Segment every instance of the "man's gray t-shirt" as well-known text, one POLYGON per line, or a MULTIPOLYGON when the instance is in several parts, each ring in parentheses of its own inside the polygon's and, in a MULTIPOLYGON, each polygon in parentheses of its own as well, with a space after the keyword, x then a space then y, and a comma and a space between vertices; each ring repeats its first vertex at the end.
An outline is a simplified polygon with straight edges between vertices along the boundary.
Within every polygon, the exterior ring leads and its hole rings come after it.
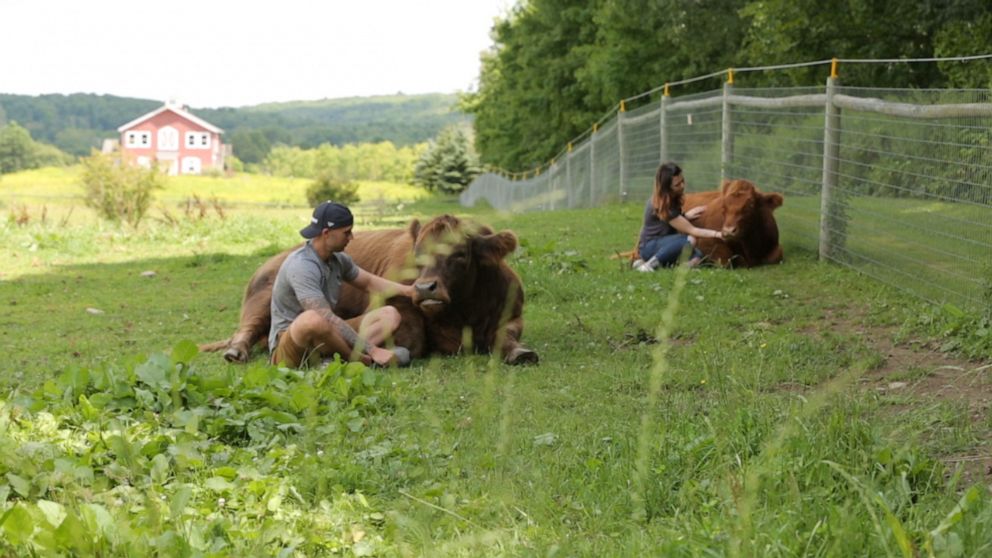
POLYGON ((350 256, 342 252, 333 253, 329 263, 322 261, 309 242, 290 254, 280 268, 273 286, 271 304, 271 324, 269 338, 269 350, 274 350, 278 334, 288 328, 292 321, 304 311, 299 301, 309 299, 322 298, 328 301, 333 310, 336 306, 343 281, 352 281, 358 276, 359 270, 350 256))

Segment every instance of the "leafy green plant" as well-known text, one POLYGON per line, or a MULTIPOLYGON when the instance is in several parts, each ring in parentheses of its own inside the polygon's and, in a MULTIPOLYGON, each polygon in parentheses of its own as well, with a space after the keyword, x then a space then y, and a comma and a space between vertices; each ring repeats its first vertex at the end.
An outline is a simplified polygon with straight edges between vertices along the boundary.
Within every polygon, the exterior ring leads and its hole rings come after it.
MULTIPOLYGON (((333 362, 321 369, 299 371, 258 364, 238 373, 201 374, 191 364, 197 346, 185 340, 170 351, 130 360, 123 366, 98 369, 71 368, 44 384, 34 395, 0 405, 0 552, 16 548, 37 553, 115 554, 180 554, 220 552, 233 555, 332 552, 358 544, 371 549, 375 537, 342 539, 339 525, 361 523, 361 517, 347 511, 353 500, 348 496, 310 501, 303 498, 292 481, 302 464, 311 462, 316 440, 335 432, 360 433, 367 417, 388 410, 391 397, 382 374, 357 363, 333 362)), ((367 509, 369 503, 358 494, 354 502, 367 509)))
POLYGON ((361 200, 358 191, 358 185, 354 182, 340 179, 328 174, 324 174, 311 183, 306 192, 306 199, 311 206, 316 206, 322 202, 328 200, 335 201, 347 205, 357 203, 361 200))
POLYGON ((115 222, 123 222, 136 227, 145 216, 152 202, 153 192, 164 187, 164 177, 156 165, 146 169, 130 163, 121 153, 102 154, 94 151, 90 157, 82 159, 82 171, 80 175, 80 181, 84 191, 84 201, 87 206, 93 208, 102 218, 115 222))

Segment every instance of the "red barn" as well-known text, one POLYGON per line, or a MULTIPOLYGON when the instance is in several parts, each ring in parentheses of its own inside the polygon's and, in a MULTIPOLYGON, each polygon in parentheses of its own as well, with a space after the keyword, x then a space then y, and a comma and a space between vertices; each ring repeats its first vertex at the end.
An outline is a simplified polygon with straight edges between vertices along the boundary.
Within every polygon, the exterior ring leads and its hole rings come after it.
POLYGON ((199 174, 209 169, 223 170, 226 155, 230 152, 230 146, 220 142, 223 130, 195 116, 182 107, 173 103, 167 103, 160 108, 144 115, 118 128, 121 150, 133 156, 138 165, 148 167, 155 162, 166 169, 169 175, 188 174, 199 174))

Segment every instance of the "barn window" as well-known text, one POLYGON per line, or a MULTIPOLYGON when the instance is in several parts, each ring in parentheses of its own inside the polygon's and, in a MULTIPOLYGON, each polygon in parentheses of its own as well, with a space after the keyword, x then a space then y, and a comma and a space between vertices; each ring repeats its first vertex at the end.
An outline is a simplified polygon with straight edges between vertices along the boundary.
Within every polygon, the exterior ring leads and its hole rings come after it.
POLYGON ((151 133, 147 131, 134 131, 126 133, 125 144, 128 147, 147 147, 150 142, 151 133))
POLYGON ((206 132, 186 132, 185 139, 185 144, 186 148, 199 149, 209 148, 210 144, 210 135, 206 132))
POLYGON ((184 157, 182 160, 182 174, 200 174, 201 170, 201 160, 197 157, 184 157))

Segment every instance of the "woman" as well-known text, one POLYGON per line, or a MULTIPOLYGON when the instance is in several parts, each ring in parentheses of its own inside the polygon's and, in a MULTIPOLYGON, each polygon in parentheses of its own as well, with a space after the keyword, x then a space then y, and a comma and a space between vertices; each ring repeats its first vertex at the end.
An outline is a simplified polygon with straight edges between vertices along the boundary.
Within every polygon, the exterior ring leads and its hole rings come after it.
MULTIPOLYGON (((662 266, 669 266, 676 263, 685 245, 691 244, 695 247, 696 238, 723 238, 722 232, 694 227, 690 221, 703 213, 704 207, 697 207, 684 214, 682 213, 685 185, 682 169, 674 163, 668 162, 659 166, 656 174, 652 196, 648 200, 645 208, 644 219, 638 244, 639 253, 643 261, 635 262, 634 269, 644 272, 650 272, 662 266)), ((692 257, 688 263, 691 267, 699 264, 702 258, 702 254, 694 248, 692 257)))

